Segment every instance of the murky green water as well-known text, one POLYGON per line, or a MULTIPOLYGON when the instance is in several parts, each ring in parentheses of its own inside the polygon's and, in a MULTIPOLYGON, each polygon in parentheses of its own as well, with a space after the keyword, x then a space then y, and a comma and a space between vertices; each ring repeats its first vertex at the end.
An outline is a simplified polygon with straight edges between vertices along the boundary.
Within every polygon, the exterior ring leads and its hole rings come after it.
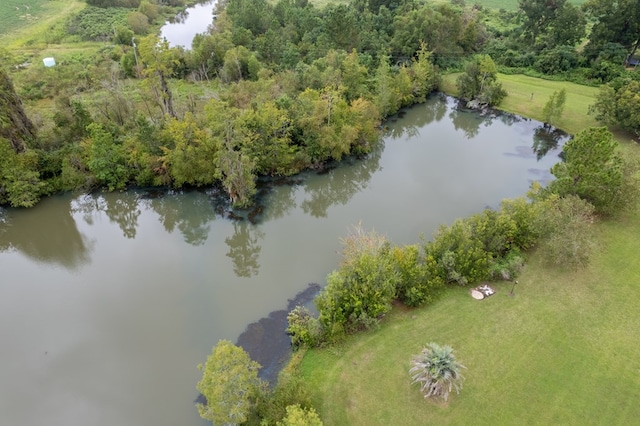
POLYGON ((0 425, 202 425, 193 404, 200 372, 196 369, 219 339, 235 340, 248 324, 287 306, 287 301, 313 281, 320 283, 337 264, 340 242, 350 226, 360 221, 400 244, 418 242, 421 233, 429 237, 437 226, 524 193, 533 180, 548 180, 550 166, 557 161, 556 136, 537 130, 539 123, 508 116, 483 118, 471 113, 454 111, 453 102, 435 98, 389 122, 382 150, 366 159, 355 160, 322 174, 309 173, 263 194, 264 212, 255 223, 225 219, 214 197, 200 191, 183 194, 150 194, 143 191, 75 197, 52 197, 30 210, 0 210, 0 425), (537 152, 551 149, 548 155, 539 159, 537 152))

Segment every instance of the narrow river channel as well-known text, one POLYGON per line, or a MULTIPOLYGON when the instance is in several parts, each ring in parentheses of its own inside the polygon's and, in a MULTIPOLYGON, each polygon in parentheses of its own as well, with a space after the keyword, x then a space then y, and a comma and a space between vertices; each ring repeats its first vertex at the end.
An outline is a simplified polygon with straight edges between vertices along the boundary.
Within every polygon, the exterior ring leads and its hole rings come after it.
POLYGON ((325 277, 338 263, 341 239, 349 227, 361 221, 365 228, 373 228, 398 244, 419 242, 421 234, 430 237, 437 226, 488 207, 497 207, 503 198, 523 195, 533 180, 547 181, 566 137, 543 128, 540 123, 509 115, 485 116, 457 110, 453 99, 435 95, 426 103, 407 110, 387 122, 380 150, 365 159, 350 159, 327 171, 306 173, 267 189, 259 199, 264 211, 253 221, 228 219, 216 194, 205 192, 168 193, 140 190, 109 194, 52 196, 29 210, 0 209, 0 408, 0 425, 98 426, 202 425, 193 403, 200 374, 197 369, 220 338, 235 341, 249 324, 287 307, 287 301, 312 283, 324 284, 325 277))
POLYGON ((171 46, 180 46, 186 49, 190 49, 193 40, 196 34, 206 33, 213 20, 213 12, 217 2, 216 0, 208 0, 187 9, 176 17, 172 22, 168 22, 161 28, 160 35, 161 38, 166 38, 171 46))

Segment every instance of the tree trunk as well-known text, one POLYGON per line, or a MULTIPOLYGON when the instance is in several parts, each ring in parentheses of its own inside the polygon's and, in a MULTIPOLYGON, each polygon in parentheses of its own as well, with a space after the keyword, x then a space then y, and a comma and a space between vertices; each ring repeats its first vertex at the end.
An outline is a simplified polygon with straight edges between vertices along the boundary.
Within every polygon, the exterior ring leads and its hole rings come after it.
POLYGON ((165 110, 172 118, 176 118, 177 116, 173 107, 172 97, 172 93, 167 83, 162 71, 158 71, 158 74, 160 81, 162 92, 162 99, 165 110))

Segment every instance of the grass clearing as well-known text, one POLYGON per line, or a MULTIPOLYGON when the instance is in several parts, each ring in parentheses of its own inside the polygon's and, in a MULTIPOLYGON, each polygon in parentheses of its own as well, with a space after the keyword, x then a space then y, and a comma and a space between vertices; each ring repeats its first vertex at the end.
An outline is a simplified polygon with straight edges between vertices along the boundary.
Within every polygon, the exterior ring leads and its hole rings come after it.
MULTIPOLYGON (((595 102, 599 88, 581 85, 569 82, 555 81, 526 76, 521 74, 515 75, 498 74, 498 81, 501 82, 508 95, 499 106, 499 109, 538 120, 542 120, 542 110, 552 94, 564 88, 567 93, 566 103, 561 119, 556 123, 556 127, 561 128, 572 135, 586 128, 600 125, 593 116, 588 114, 588 107, 595 102)), ((457 91, 454 83, 460 72, 443 76, 443 90, 447 93, 455 95, 457 91)))
POLYGON ((71 14, 80 10, 85 7, 86 3, 80 0, 1 0, 0 5, 0 39, 6 48, 16 48, 43 42, 39 39, 56 24, 71 14))
POLYGON ((451 424, 632 424, 640 417, 640 375, 640 341, 636 338, 640 325, 640 259, 636 256, 640 249, 640 214, 635 214, 622 221, 606 222, 596 227, 594 236, 600 248, 589 267, 576 273, 546 268, 535 253, 519 280, 514 297, 508 297, 511 283, 496 283, 498 293, 483 301, 472 300, 466 288, 454 288, 432 306, 416 310, 396 309, 379 330, 355 336, 339 348, 309 351, 303 360, 302 371, 312 390, 321 417, 326 425, 451 424), (419 352, 423 344, 431 341, 452 345, 459 360, 466 366, 464 387, 459 395, 453 394, 447 405, 424 401, 416 386, 411 386, 408 372, 411 356, 419 352))

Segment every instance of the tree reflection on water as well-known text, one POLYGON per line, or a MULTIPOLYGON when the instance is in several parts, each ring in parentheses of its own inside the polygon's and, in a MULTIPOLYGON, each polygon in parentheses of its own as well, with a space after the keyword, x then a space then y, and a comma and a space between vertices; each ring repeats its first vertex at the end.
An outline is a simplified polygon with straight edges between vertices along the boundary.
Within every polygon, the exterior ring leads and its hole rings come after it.
POLYGON ((52 197, 41 202, 37 209, 0 209, 0 252, 16 250, 33 259, 41 262, 58 264, 69 269, 74 269, 89 261, 89 257, 93 244, 83 235, 79 232, 76 222, 72 216, 68 199, 64 197, 52 197))
POLYGON ((216 213, 212 202, 208 197, 198 192, 192 193, 180 193, 176 194, 172 193, 163 194, 146 200, 151 209, 157 213, 160 221, 165 229, 168 233, 173 233, 176 228, 180 231, 186 243, 194 246, 198 246, 204 244, 208 237, 210 229, 210 224, 216 217, 216 213))
POLYGON ((301 207, 304 212, 314 217, 327 217, 328 208, 336 204, 345 205, 357 193, 366 188, 374 173, 380 169, 379 163, 383 149, 381 142, 365 159, 351 159, 343 161, 350 161, 350 167, 342 167, 331 170, 327 173, 323 174, 322 179, 309 180, 305 181, 304 191, 310 197, 301 202, 301 207))
POLYGON ((229 248, 226 256, 232 259, 234 272, 240 277, 244 277, 248 278, 255 275, 259 272, 260 265, 258 261, 261 250, 260 240, 264 239, 264 233, 255 225, 242 221, 233 221, 233 235, 224 239, 229 248))
POLYGON ((561 142, 568 140, 568 135, 564 132, 549 125, 544 124, 539 126, 534 130, 532 150, 534 151, 538 160, 544 157, 549 151, 557 149, 561 142))

